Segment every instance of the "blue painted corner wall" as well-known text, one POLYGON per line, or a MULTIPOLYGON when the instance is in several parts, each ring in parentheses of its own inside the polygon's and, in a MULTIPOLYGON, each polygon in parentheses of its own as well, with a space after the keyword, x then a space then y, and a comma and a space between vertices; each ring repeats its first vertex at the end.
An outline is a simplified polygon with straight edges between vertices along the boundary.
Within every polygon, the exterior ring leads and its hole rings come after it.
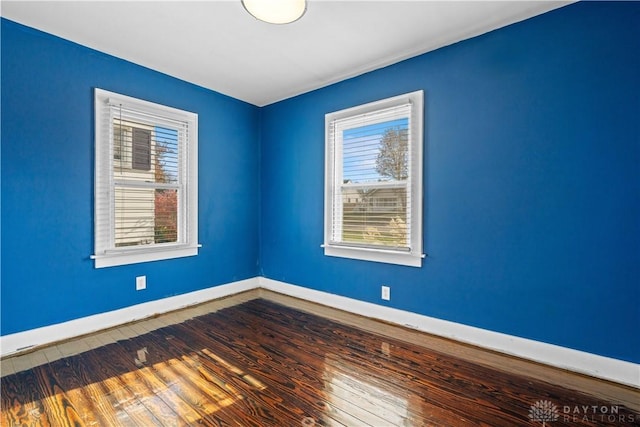
POLYGON ((640 362, 640 134, 640 2, 614 3, 582 2, 262 109, 261 233, 261 269, 269 278, 438 318, 630 361, 640 362), (428 255, 421 269, 323 256, 324 115, 333 111, 420 89, 425 91, 424 244, 428 255), (391 301, 380 300, 381 284, 391 286, 391 301))
POLYGON ((259 111, 257 107, 3 19, 2 30, 2 251, 1 327, 3 335, 48 325, 256 276, 258 272, 258 240, 259 142, 259 111), (93 92, 95 87, 199 113, 199 241, 203 246, 196 257, 110 268, 96 269, 89 257, 93 252, 93 165, 94 161, 93 92), (135 278, 146 274, 148 286, 144 292, 135 291, 135 278))
POLYGON ((58 38, 2 19, 1 100, 1 335, 10 334, 260 275, 302 286, 456 322, 607 356, 640 363, 640 164, 640 2, 583 2, 287 100, 260 108, 58 38), (94 86, 199 113, 199 241, 204 245, 197 257, 95 270, 89 256, 93 250, 93 90, 94 86), (428 257, 419 269, 323 256, 324 114, 340 109, 419 89, 425 92, 424 244, 428 257), (149 286, 145 292, 135 292, 135 275, 147 275, 149 286), (391 285, 391 302, 380 301, 380 284, 391 285))

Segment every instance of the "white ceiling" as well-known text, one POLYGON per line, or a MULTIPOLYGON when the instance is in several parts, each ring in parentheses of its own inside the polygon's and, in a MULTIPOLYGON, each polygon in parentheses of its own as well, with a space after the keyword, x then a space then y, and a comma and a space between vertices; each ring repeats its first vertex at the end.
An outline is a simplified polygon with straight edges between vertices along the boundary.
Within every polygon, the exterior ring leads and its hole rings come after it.
POLYGON ((256 20, 245 11, 239 0, 195 1, 60 1, 2 0, 1 11, 3 17, 248 102, 262 106, 337 82, 492 30, 534 16, 570 3, 565 1, 380 1, 343 1, 311 0, 303 18, 290 25, 272 25, 256 20))

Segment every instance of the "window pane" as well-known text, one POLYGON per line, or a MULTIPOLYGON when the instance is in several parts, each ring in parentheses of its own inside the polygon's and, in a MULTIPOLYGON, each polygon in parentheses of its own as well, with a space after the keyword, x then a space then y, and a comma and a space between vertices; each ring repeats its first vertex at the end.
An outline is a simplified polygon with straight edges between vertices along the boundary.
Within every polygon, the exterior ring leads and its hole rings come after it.
POLYGON ((113 132, 114 138, 113 158, 114 178, 122 183, 131 183, 127 185, 115 186, 115 215, 114 238, 116 247, 147 245, 161 243, 174 243, 178 241, 177 189, 161 189, 146 186, 150 183, 178 184, 178 130, 165 127, 153 126, 138 121, 128 120, 119 117, 114 120, 113 132), (135 187, 135 181, 144 182, 146 187, 135 187))
POLYGON ((177 190, 171 189, 136 188, 115 187, 115 247, 148 245, 162 243, 173 243, 178 241, 177 223, 178 213, 177 205, 178 197, 177 190))
POLYGON ((342 238, 343 242, 394 247, 404 247, 408 245, 407 232, 407 197, 406 188, 379 188, 373 189, 349 187, 344 189, 342 195, 343 207, 342 238))
POLYGON ((170 183, 174 184, 178 182, 178 143, 179 133, 177 129, 156 126, 115 118, 113 128, 113 162, 114 178, 125 180, 164 183, 170 183))
POLYGON ((154 243, 155 203, 154 189, 150 188, 137 188, 115 187, 115 247, 145 245, 154 243))
POLYGON ((155 174, 155 182, 164 183, 178 183, 178 130, 161 127, 155 127, 155 150, 153 158, 153 162, 155 174))
POLYGON ((113 136, 114 140, 113 149, 114 171, 131 168, 131 150, 126 148, 128 143, 129 145, 132 138, 131 131, 131 127, 115 125, 113 127, 113 136))
POLYGON ((406 180, 408 175, 408 118, 400 119, 351 128, 343 130, 343 183, 379 182, 406 180))
POLYGON ((132 130, 132 169, 144 171, 149 171, 151 168, 151 130, 137 128, 133 127, 132 130))
POLYGON ((177 202, 178 197, 177 190, 155 190, 155 243, 169 243, 178 241, 177 222, 178 217, 177 202))

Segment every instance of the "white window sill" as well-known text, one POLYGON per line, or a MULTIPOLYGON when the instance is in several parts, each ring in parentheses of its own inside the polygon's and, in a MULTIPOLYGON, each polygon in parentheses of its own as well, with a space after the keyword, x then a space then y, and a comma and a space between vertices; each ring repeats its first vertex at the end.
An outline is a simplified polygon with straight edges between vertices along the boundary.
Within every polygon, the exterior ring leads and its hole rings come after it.
POLYGON ((325 256, 331 256, 369 261, 408 266, 417 267, 422 267, 422 261, 423 255, 409 252, 402 252, 389 250, 354 247, 323 245, 325 256))
POLYGON ((116 266, 155 261, 192 256, 198 255, 198 249, 200 245, 193 247, 174 247, 158 249, 159 248, 139 250, 133 250, 124 252, 95 255, 91 257, 95 262, 95 268, 99 268, 116 266))

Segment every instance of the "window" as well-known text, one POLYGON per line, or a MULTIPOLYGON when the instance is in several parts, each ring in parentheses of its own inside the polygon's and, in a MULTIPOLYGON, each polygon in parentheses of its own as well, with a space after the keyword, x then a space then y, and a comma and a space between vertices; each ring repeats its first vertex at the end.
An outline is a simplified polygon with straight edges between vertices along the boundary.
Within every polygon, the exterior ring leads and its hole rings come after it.
POLYGON ((197 114, 176 109, 101 90, 95 89, 95 252, 93 256, 96 268, 197 255, 197 114))
POLYGON ((332 113, 326 115, 325 235, 324 250, 326 255, 421 267, 422 261, 422 157, 423 125, 423 91, 411 93, 332 113))

